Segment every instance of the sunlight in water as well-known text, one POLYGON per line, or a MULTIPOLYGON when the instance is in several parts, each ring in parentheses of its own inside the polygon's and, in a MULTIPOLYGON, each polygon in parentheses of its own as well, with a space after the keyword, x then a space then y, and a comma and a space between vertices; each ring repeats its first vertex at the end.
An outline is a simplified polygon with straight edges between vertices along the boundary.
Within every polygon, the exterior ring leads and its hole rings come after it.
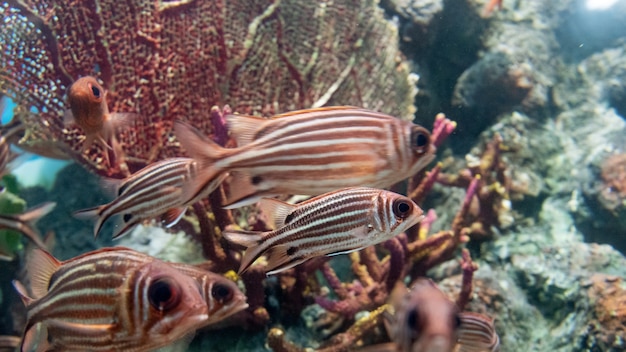
POLYGON ((586 6, 588 10, 605 10, 609 8, 619 1, 617 0, 587 0, 586 2, 586 6))

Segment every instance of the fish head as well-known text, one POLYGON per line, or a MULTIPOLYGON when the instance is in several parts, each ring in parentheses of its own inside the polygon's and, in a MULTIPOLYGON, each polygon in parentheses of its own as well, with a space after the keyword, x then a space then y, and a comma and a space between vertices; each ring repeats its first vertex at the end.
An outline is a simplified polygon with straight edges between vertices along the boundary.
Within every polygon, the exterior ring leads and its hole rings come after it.
POLYGON ((378 204, 383 204, 383 213, 384 215, 379 223, 383 226, 377 230, 386 235, 383 240, 393 237, 405 231, 420 221, 424 218, 424 212, 418 205, 409 198, 393 192, 387 191, 382 191, 379 199, 378 204))
POLYGON ((209 317, 206 324, 211 324, 222 320, 248 307, 247 298, 240 290, 236 283, 222 276, 207 271, 203 280, 204 286, 202 290, 205 303, 208 308, 208 313, 209 317))
POLYGON ((411 288, 411 290, 395 303, 395 319, 390 328, 390 334, 393 340, 401 347, 401 351, 422 352, 449 352, 453 350, 456 340, 457 332, 460 322, 456 305, 451 301, 437 288, 433 282, 427 279, 419 279, 411 288))
POLYGON ((409 145, 404 146, 408 151, 408 155, 410 155, 409 161, 407 164, 410 168, 410 175, 412 175, 423 169, 435 158, 436 148, 433 142, 429 131, 423 127, 409 122, 408 122, 404 129, 405 139, 409 145))
POLYGON ((108 108, 106 104, 106 95, 107 93, 94 77, 90 76, 86 76, 78 79, 70 87, 67 95, 70 108, 74 120, 81 128, 89 130, 89 128, 100 128, 104 122, 105 116, 108 112, 108 108))
POLYGON ((141 290, 141 295, 143 302, 142 312, 144 328, 148 333, 148 337, 157 341, 161 339, 173 341, 197 329, 205 324, 208 318, 208 308, 203 299, 200 286, 197 281, 173 268, 167 263, 156 261, 147 266, 143 271, 143 283, 136 286, 136 289, 141 290))

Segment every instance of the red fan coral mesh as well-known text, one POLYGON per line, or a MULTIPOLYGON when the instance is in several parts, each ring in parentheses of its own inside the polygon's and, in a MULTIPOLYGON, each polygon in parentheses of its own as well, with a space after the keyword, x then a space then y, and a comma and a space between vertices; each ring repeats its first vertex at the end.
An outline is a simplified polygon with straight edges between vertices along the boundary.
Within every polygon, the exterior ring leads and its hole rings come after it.
POLYGON ((408 69, 398 53, 396 30, 385 20, 375 1, 248 1, 182 0, 174 1, 134 0, 122 1, 15 0, 3 2, 0 7, 4 21, 0 37, 0 92, 17 101, 16 116, 27 125, 27 134, 21 142, 23 146, 44 155, 73 158, 94 172, 107 176, 120 177, 153 161, 183 154, 172 134, 172 120, 185 119, 208 134, 212 132, 209 112, 213 106, 230 105, 235 112, 268 116, 276 113, 322 105, 358 105, 404 118, 412 118, 414 89, 408 78, 408 69), (79 153, 83 135, 78 128, 63 126, 66 88, 76 79, 88 75, 96 76, 108 91, 108 102, 111 112, 133 112, 140 116, 116 133, 126 158, 108 165, 101 146, 95 146, 85 153, 79 153))

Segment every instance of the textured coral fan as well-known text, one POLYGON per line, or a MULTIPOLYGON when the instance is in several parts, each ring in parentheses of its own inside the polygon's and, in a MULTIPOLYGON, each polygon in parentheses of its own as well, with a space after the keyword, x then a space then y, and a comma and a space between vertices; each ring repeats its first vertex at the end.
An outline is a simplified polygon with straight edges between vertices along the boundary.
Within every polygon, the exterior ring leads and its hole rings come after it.
POLYGON ((375 1, 239 1, 193 0, 163 1, 144 0, 114 1, 13 0, 2 3, 3 29, 0 33, 0 67, 0 94, 5 94, 17 102, 16 116, 27 125, 27 133, 21 144, 40 154, 72 158, 101 175, 120 177, 153 161, 182 154, 171 130, 173 119, 186 119, 208 134, 213 130, 207 114, 214 105, 230 104, 235 112, 268 115, 296 109, 325 105, 359 105, 405 118, 412 117, 413 86, 408 79, 408 69, 398 54, 396 32, 383 17, 375 1), (63 98, 68 87, 75 79, 87 75, 97 76, 109 92, 107 98, 112 112, 133 112, 138 114, 132 125, 118 130, 118 138, 127 158, 107 163, 101 148, 96 146, 84 154, 79 153, 84 134, 77 128, 66 128, 61 121, 66 106, 63 98))

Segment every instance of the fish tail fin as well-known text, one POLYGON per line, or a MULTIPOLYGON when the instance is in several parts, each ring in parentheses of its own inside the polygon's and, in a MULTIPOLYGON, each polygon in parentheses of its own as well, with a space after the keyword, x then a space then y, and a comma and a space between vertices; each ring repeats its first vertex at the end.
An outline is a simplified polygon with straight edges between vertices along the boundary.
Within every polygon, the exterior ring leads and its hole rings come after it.
POLYGON ((31 208, 25 212, 21 214, 16 216, 16 218, 19 222, 18 229, 28 238, 40 248, 46 248, 46 246, 41 237, 41 236, 34 226, 37 221, 41 218, 46 215, 53 210, 56 205, 56 202, 46 202, 31 208))
POLYGON ((183 147, 187 152, 196 162, 198 167, 197 171, 191 181, 183 189, 183 198, 187 204, 193 200, 200 199, 203 195, 208 193, 219 186, 214 180, 221 174, 221 170, 217 169, 213 164, 225 155, 225 149, 205 136, 199 131, 188 123, 178 120, 174 124, 175 135, 183 147))
POLYGON ((240 245, 247 248, 241 260, 239 274, 241 274, 247 270, 253 263, 265 251, 265 247, 262 244, 264 236, 263 232, 236 230, 224 231, 223 234, 224 238, 230 242, 240 245))
POLYGON ((90 220, 95 219, 94 230, 94 238, 98 238, 97 237, 104 223, 109 217, 107 216, 102 216, 103 211, 105 206, 101 205, 96 207, 88 208, 76 211, 73 214, 75 218, 86 220, 90 220))

